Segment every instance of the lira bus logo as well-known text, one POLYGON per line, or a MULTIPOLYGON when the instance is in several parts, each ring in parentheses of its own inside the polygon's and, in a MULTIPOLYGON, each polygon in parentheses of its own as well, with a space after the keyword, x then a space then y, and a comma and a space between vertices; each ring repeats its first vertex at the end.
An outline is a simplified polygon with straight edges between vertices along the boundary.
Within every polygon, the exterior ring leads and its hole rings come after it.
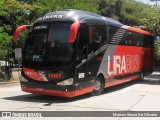
POLYGON ((126 55, 120 56, 121 55, 117 55, 113 56, 113 57, 112 61, 110 56, 108 56, 108 75, 118 75, 124 73, 137 71, 138 70, 139 62, 139 56, 137 55, 126 55))

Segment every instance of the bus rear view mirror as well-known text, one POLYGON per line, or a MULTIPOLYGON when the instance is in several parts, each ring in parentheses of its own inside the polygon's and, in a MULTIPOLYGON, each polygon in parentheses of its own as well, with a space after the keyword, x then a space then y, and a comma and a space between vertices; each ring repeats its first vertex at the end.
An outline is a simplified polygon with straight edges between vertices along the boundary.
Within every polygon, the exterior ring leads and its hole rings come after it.
POLYGON ((15 31, 13 39, 15 43, 17 42, 20 32, 25 29, 30 29, 32 27, 29 25, 21 25, 23 26, 19 26, 15 31))
POLYGON ((80 24, 79 22, 76 22, 72 24, 70 28, 69 38, 69 42, 74 42, 76 39, 77 34, 80 24))

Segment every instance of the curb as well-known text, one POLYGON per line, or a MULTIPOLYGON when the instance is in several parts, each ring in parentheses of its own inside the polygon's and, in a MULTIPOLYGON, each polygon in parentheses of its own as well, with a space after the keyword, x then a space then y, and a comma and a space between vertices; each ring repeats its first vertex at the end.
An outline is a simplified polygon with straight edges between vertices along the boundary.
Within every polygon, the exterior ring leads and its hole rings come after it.
POLYGON ((8 84, 15 83, 19 83, 19 81, 8 81, 6 82, 0 82, 0 85, 8 84))

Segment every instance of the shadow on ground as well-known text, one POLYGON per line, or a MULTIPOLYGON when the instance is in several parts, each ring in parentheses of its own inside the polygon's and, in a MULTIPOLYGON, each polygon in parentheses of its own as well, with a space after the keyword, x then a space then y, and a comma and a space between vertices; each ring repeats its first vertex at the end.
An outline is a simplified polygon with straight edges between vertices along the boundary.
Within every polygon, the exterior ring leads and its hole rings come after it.
POLYGON ((147 84, 156 85, 160 85, 160 72, 156 71, 158 72, 154 72, 153 74, 146 76, 143 82, 141 83, 143 84, 147 84))
MULTIPOLYGON (((62 103, 67 103, 81 100, 85 99, 89 99, 91 96, 92 98, 91 94, 87 94, 72 98, 65 98, 59 97, 47 96, 41 95, 29 94, 25 94, 23 95, 15 96, 3 98, 3 99, 13 101, 29 102, 42 103, 46 103, 42 106, 49 106, 53 104, 62 103)), ((137 80, 132 81, 118 85, 106 88, 103 93, 102 95, 109 93, 110 93, 126 88, 136 84, 146 84, 159 85, 160 83, 160 71, 159 73, 155 73, 151 75, 147 76, 146 76, 144 81, 139 83, 139 81, 137 80)))
MULTIPOLYGON (((87 94, 79 96, 72 98, 64 98, 60 97, 48 96, 42 95, 30 94, 26 94, 17 96, 7 97, 2 99, 13 101, 29 102, 42 103, 46 103, 42 106, 49 106, 53 104, 62 103, 67 103, 81 100, 86 99, 90 99, 88 98, 92 97, 90 93, 88 94, 87 94)), ((135 84, 138 82, 136 81, 133 81, 119 85, 107 88, 106 88, 102 94, 103 95, 109 93, 116 92, 114 91, 120 90, 135 84)))

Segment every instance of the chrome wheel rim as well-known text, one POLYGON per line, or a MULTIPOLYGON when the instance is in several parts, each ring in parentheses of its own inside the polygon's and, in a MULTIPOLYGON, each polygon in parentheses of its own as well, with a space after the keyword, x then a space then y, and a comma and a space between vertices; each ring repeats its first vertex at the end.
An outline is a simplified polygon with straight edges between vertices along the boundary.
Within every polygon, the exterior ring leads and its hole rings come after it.
POLYGON ((97 79, 94 83, 94 90, 99 91, 101 87, 101 82, 98 80, 97 79))

